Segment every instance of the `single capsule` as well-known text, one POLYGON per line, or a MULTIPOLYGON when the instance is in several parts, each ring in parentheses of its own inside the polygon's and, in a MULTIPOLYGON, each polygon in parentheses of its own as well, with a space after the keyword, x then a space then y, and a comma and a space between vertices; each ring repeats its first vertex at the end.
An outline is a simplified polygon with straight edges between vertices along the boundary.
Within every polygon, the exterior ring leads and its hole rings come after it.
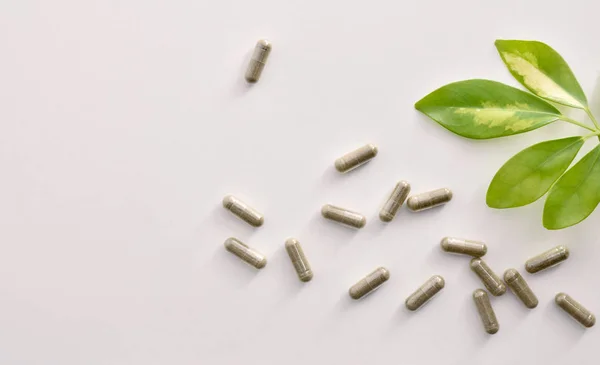
POLYGON ((349 294, 352 299, 359 299, 372 292, 382 285, 385 282, 389 279, 390 275, 389 271, 383 267, 379 267, 374 271, 366 276, 354 285, 349 289, 349 294))
POLYGON ((335 167, 340 173, 345 173, 354 169, 368 162, 377 155, 378 151, 377 147, 371 144, 366 145, 346 154, 335 161, 335 167))
POLYGON ((476 273, 490 293, 495 296, 499 296, 503 295, 506 291, 506 287, 502 281, 481 258, 473 258, 470 263, 471 270, 476 273))
POLYGON ((531 309, 537 307, 538 303, 538 299, 520 273, 516 269, 512 269, 512 268, 505 271, 504 276, 504 280, 506 284, 517 297, 523 302, 526 307, 531 309))
POLYGON ((231 195, 227 195, 223 200, 223 205, 226 209, 230 211, 235 215, 249 224, 255 227, 260 227, 264 222, 264 216, 237 198, 231 195))
POLYGON ((448 203, 452 199, 453 195, 449 189, 445 188, 434 190, 429 192, 423 193, 409 197, 407 201, 407 205, 409 209, 416 212, 428 209, 448 203))
POLYGON ((564 293, 558 293, 555 298, 555 303, 572 317, 584 326, 588 328, 594 326, 596 320, 594 315, 580 304, 568 295, 564 293))
POLYGON ((395 216, 397 212, 402 205, 406 199, 409 193, 411 188, 409 183, 405 181, 399 181, 396 185, 393 191, 390 196, 381 210, 379 214, 380 220, 384 222, 390 222, 395 216))
POLYGON ((298 240, 293 238, 289 238, 285 243, 286 250, 297 273, 298 277, 302 282, 306 282, 310 281, 313 277, 313 273, 309 263, 298 240))
POLYGON ((226 249, 230 252, 237 256, 244 261, 258 269, 261 269, 265 267, 267 263, 266 257, 248 246, 236 238, 231 237, 226 239, 224 243, 226 249))
POLYGON ((272 44, 268 40, 262 39, 257 42, 257 43, 245 74, 245 78, 248 83, 254 83, 258 81, 262 73, 262 72, 272 48, 272 44))
POLYGON ((328 204, 323 206, 321 212, 323 217, 330 220, 356 228, 363 228, 366 224, 366 217, 358 213, 354 212, 328 204))
POLYGON ((443 278, 439 275, 435 275, 428 280, 418 289, 406 299, 405 304, 409 310, 414 311, 421 307, 440 291, 444 288, 445 282, 443 278))
POLYGON ((530 273, 536 273, 540 271, 557 265, 561 263, 566 260, 569 256, 569 251, 567 247, 561 245, 553 248, 545 252, 526 261, 525 266, 526 271, 530 273))
POLYGON ((498 332, 499 328, 499 324, 494 311, 491 304, 488 294, 482 289, 476 289, 473 294, 473 298, 478 312, 486 332, 489 334, 494 334, 498 332))
POLYGON ((484 256, 487 252, 487 246, 482 242, 450 237, 444 237, 441 241, 440 245, 443 250, 447 252, 461 254, 469 255, 475 257, 479 257, 484 256))

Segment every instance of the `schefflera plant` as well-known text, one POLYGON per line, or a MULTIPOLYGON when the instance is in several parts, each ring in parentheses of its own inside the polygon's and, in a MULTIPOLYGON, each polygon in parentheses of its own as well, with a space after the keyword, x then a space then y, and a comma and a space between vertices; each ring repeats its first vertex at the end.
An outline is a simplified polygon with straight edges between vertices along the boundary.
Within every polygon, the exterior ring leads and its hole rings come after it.
POLYGON ((543 226, 550 230, 562 229, 579 223, 592 213, 600 201, 600 143, 569 169, 569 168, 585 141, 600 134, 600 126, 590 110, 587 99, 580 85, 565 60, 551 47, 539 41, 498 40, 494 43, 502 59, 515 79, 532 93, 527 92, 495 81, 474 79, 451 83, 434 91, 416 103, 415 108, 422 112, 445 128, 461 136, 474 139, 489 139, 513 135, 531 131, 557 121, 568 122, 587 130, 589 134, 545 141, 524 149, 506 162, 495 175, 488 188, 486 200, 488 206, 499 209, 521 207, 536 201, 549 192, 543 209, 543 226), (584 110, 593 124, 588 125, 563 115, 552 103, 584 110))

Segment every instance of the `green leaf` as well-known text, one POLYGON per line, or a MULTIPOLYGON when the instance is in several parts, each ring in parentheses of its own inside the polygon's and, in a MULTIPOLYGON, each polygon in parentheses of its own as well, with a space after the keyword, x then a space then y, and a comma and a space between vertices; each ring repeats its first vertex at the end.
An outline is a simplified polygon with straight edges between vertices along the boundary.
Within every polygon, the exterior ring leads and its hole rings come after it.
POLYGON ((598 145, 585 156, 562 176, 552 188, 545 203, 543 218, 543 224, 548 229, 562 229, 579 223, 591 214, 600 201, 600 145, 598 145))
POLYGON ((479 139, 486 139, 512 135, 526 132, 543 126, 555 121, 561 117, 560 112, 552 105, 528 93, 495 81, 476 79, 448 84, 434 91, 416 103, 415 108, 454 133, 468 138, 479 139))
POLYGON ((587 99, 577 80, 565 60, 551 47, 541 42, 535 41, 507 40, 496 40, 495 44, 504 62, 513 76, 524 86, 532 92, 542 98, 564 105, 582 109, 587 109, 587 99))
POLYGON ((486 199, 487 205, 493 208, 512 208, 527 205, 537 200, 545 194, 553 184, 567 169, 584 143, 584 137, 570 137, 562 139, 546 141, 527 148, 517 154, 505 163, 495 175, 488 189, 486 199))

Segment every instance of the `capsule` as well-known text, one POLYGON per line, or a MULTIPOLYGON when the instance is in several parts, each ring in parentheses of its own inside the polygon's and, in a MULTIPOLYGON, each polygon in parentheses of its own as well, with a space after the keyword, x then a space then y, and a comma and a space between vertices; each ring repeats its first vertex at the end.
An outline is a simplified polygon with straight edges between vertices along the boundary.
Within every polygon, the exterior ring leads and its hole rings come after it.
POLYGON ((377 147, 371 144, 366 145, 346 154, 335 161, 335 167, 340 173, 345 173, 354 169, 368 162, 377 155, 378 151, 377 147))
POLYGON ((409 193, 411 188, 409 183, 405 181, 399 181, 396 185, 393 191, 383 207, 380 212, 379 215, 380 220, 384 222, 388 222, 392 221, 396 214, 399 209, 402 205, 406 199, 409 193))
POLYGON ((349 289, 349 294, 351 298, 357 300, 374 291, 389 279, 390 275, 389 271, 383 267, 379 267, 374 271, 366 276, 354 285, 349 289))
POLYGON ((321 212, 323 217, 327 219, 335 221, 342 224, 356 228, 363 228, 366 224, 366 217, 358 213, 354 212, 328 204, 323 206, 321 212))
POLYGON ((245 78, 248 83, 255 83, 259 80, 272 48, 272 44, 268 40, 262 39, 257 42, 257 43, 245 74, 245 78))
POLYGON ((485 330, 489 334, 494 334, 498 332, 499 328, 499 324, 489 298, 487 292, 482 289, 476 289, 473 294, 473 298, 485 330))
POLYGON ((452 198, 453 194, 449 189, 445 188, 434 190, 429 192, 423 193, 409 197, 407 201, 407 205, 409 209, 416 212, 428 209, 448 203, 452 198))
POLYGON ((223 205, 226 209, 230 211, 235 215, 249 224, 255 227, 260 227, 264 222, 264 216, 237 198, 231 195, 227 195, 223 200, 223 205))
POLYGON ((568 295, 564 293, 558 293, 555 298, 555 303, 572 317, 584 326, 589 328, 595 325, 596 320, 594 315, 580 304, 568 295))
POLYGON ((445 282, 443 278, 439 275, 435 275, 428 280, 418 289, 406 299, 405 304, 409 310, 414 311, 421 307, 440 291, 444 288, 445 282))
POLYGON ((473 258, 470 263, 471 270, 476 273, 482 281, 485 286, 491 294, 495 296, 499 296, 503 295, 506 291, 506 286, 502 281, 491 269, 481 258, 473 258))
POLYGON ((561 245, 553 248, 545 252, 526 261, 525 266, 526 271, 530 273, 536 273, 540 271, 557 265, 561 263, 566 260, 569 256, 569 251, 567 247, 561 245))
POLYGON ((253 266, 258 269, 261 269, 265 267, 267 263, 266 257, 248 246, 239 240, 233 237, 229 237, 231 238, 226 239, 224 243, 226 249, 247 263, 253 266))
POLYGON ((515 269, 512 268, 505 271, 504 276, 504 280, 506 284, 517 297, 523 302, 526 307, 532 309, 538 306, 538 300, 536 296, 520 273, 515 269))
POLYGON ((297 273, 299 280, 303 282, 309 282, 313 277, 313 273, 309 263, 298 240, 294 238, 289 238, 285 243, 286 250, 297 273))
POLYGON ((444 237, 441 241, 440 245, 442 249, 446 252, 468 255, 475 257, 479 257, 484 256, 487 252, 487 246, 482 242, 450 237, 444 237))

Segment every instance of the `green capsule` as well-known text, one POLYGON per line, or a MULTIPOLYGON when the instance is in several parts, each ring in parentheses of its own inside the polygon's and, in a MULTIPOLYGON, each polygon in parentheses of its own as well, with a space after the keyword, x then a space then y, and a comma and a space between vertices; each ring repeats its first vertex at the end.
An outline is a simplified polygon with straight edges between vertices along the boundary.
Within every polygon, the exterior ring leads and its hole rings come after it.
POLYGON ((407 298, 405 304, 408 309, 412 311, 416 310, 422 306, 436 295, 440 291, 444 288, 445 282, 443 278, 439 275, 435 275, 426 281, 423 285, 407 298))
POLYGON ((294 238, 289 238, 285 243, 286 250, 297 273, 298 277, 302 282, 306 282, 310 281, 313 277, 313 273, 310 265, 298 240, 294 238))
POLYGON ((443 188, 423 193, 409 197, 407 201, 407 207, 412 211, 416 212, 428 209, 439 206, 445 204, 451 200, 453 196, 452 192, 448 188, 443 188))
POLYGON ((225 248, 232 253, 247 263, 253 266, 258 269, 261 269, 265 267, 267 263, 266 257, 248 246, 244 243, 233 237, 229 237, 224 243, 225 248))
POLYGON ((366 145, 346 154, 335 161, 335 167, 339 172, 344 173, 348 172, 368 162, 372 159, 377 155, 378 151, 377 147, 371 144, 366 145))
POLYGON ((564 293, 558 293, 555 298, 555 301, 558 306, 566 312, 572 317, 584 326, 588 328, 594 326, 596 320, 594 315, 579 303, 572 298, 568 295, 564 293))
POLYGON ((489 334, 494 334, 498 332, 499 328, 499 324, 492 306, 488 294, 482 289, 476 289, 473 294, 473 298, 478 312, 485 330, 489 334))
POLYGON ((223 203, 224 208, 228 210, 239 218, 243 220, 247 223, 255 227, 260 227, 264 223, 264 219, 263 215, 258 212, 237 198, 231 195, 227 195, 223 200, 222 205, 223 203))
POLYGON ((532 273, 536 273, 543 270, 557 265, 561 263, 566 260, 569 256, 569 251, 567 247, 561 245, 553 248, 545 252, 526 261, 525 267, 527 272, 532 273))
POLYGON ((444 237, 441 241, 440 245, 442 249, 446 252, 468 255, 474 257, 479 257, 484 256, 487 252, 487 246, 482 242, 463 239, 450 237, 444 237))
POLYGON ((272 44, 268 40, 262 39, 257 42, 253 54, 246 71, 245 78, 248 83, 256 83, 259 79, 266 64, 267 60, 272 48, 272 44))
POLYGON ((409 193, 411 188, 409 183, 405 181, 399 181, 396 185, 392 193, 381 210, 379 214, 380 220, 384 222, 390 222, 395 216, 397 212, 400 208, 406 199, 409 193))
POLYGON ((382 267, 379 267, 374 271, 366 276, 354 285, 349 289, 349 294, 352 299, 359 299, 379 288, 380 286, 390 278, 390 274, 388 270, 382 267))
POLYGON ((490 293, 495 296, 499 296, 503 295, 506 291, 506 287, 502 281, 481 258, 475 258, 471 260, 470 265, 472 271, 476 273, 490 293))
POLYGON ((363 228, 366 224, 366 217, 358 213, 347 210, 342 208, 327 204, 323 206, 321 212, 323 217, 330 220, 349 226, 356 228, 363 228))
POLYGON ((538 303, 538 299, 520 273, 515 269, 512 268, 505 271, 504 276, 504 280, 506 284, 517 297, 523 302, 526 307, 531 309, 537 307, 538 303))

